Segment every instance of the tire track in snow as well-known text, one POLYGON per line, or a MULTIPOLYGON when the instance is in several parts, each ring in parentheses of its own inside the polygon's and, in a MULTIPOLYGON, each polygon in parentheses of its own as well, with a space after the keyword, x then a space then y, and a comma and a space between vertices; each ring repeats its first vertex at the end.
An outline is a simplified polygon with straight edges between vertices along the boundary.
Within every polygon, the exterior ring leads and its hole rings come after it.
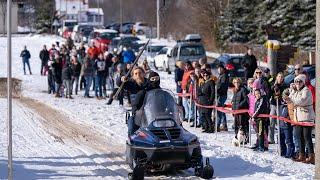
MULTIPOLYGON (((96 165, 96 168, 100 169, 104 168, 106 171, 101 173, 104 175, 112 175, 116 179, 120 179, 127 176, 129 169, 125 162, 124 153, 124 145, 113 144, 109 141, 108 143, 108 137, 99 133, 91 126, 82 124, 78 124, 73 121, 70 121, 69 118, 57 110, 45 104, 29 98, 23 98, 19 101, 27 107, 33 110, 42 117, 43 121, 42 123, 47 131, 56 138, 60 138, 65 143, 69 143, 68 141, 72 141, 70 143, 74 143, 78 145, 76 148, 88 157, 85 158, 96 165), (93 154, 100 154, 107 153, 106 157, 89 157, 93 154), (119 164, 111 165, 115 162, 122 162, 119 164), (108 166, 108 162, 112 164, 108 166)), ((188 170, 182 171, 172 174, 164 175, 147 175, 145 179, 199 179, 201 178, 194 176, 192 170, 188 170)), ((115 134, 112 130, 103 128, 110 134, 115 134)), ((63 109, 62 113, 66 113, 63 109)))
POLYGON ((107 175, 112 175, 116 177, 127 177, 128 169, 125 165, 124 152, 124 147, 117 144, 111 144, 108 140, 108 138, 92 129, 92 127, 81 124, 78 124, 70 121, 67 116, 64 115, 57 110, 35 100, 28 98, 22 98, 18 101, 24 106, 29 108, 37 113, 37 114, 43 118, 39 118, 43 121, 39 122, 45 127, 44 129, 50 134, 56 138, 61 140, 65 143, 73 143, 77 145, 77 149, 87 156, 86 159, 88 159, 98 167, 96 168, 103 168, 108 170, 107 175), (96 154, 106 154, 104 158, 99 158, 94 157, 90 158, 93 151, 95 155, 96 154), (121 162, 121 165, 111 165, 111 170, 110 167, 109 162, 121 162), (106 163, 104 159, 108 160, 106 163), (115 168, 118 171, 114 171, 115 168))

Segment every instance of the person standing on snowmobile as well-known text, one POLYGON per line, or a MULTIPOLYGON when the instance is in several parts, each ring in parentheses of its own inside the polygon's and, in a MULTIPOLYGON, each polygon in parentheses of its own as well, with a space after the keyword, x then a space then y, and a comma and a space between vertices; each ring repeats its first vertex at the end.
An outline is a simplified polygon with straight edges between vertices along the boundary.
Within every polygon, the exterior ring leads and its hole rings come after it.
POLYGON ((128 136, 132 135, 135 131, 139 129, 139 124, 138 126, 135 122, 135 119, 140 118, 142 118, 137 116, 136 117, 136 113, 143 105, 145 96, 148 91, 161 88, 160 85, 160 77, 158 73, 152 71, 149 75, 146 87, 137 93, 134 101, 132 101, 132 111, 133 115, 129 118, 128 123, 128 136))

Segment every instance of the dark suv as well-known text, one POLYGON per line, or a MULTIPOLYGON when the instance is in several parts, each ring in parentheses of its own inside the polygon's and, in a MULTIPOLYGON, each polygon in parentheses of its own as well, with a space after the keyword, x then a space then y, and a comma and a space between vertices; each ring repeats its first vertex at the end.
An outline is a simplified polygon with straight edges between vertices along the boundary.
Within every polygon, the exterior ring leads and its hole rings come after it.
POLYGON ((211 64, 212 69, 213 68, 217 68, 219 64, 220 64, 224 65, 228 72, 230 85, 234 77, 240 77, 243 81, 245 76, 245 71, 241 64, 243 63, 244 57, 243 55, 232 55, 224 54, 220 56, 219 56, 214 63, 211 64))

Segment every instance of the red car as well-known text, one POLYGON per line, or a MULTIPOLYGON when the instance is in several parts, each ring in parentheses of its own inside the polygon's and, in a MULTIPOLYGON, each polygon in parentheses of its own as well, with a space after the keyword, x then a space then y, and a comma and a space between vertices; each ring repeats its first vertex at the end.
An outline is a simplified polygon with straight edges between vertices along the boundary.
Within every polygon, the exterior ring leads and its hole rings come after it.
POLYGON ((99 52, 104 52, 108 50, 108 46, 113 38, 114 38, 119 36, 119 33, 117 31, 108 29, 97 29, 92 32, 93 34, 93 39, 90 41, 94 42, 94 45, 101 51, 99 52))
POLYGON ((68 27, 63 33, 62 37, 63 35, 63 38, 67 39, 67 38, 71 37, 72 31, 72 29, 71 31, 68 27))

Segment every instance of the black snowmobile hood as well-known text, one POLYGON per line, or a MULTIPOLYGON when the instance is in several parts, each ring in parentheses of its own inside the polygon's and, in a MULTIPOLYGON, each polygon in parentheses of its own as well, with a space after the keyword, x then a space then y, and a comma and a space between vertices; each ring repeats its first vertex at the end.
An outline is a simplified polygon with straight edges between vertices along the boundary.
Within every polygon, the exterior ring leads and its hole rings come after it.
POLYGON ((135 119, 136 126, 137 125, 141 127, 145 127, 149 126, 152 122, 158 119, 162 119, 165 118, 170 119, 176 122, 179 122, 179 109, 175 99, 173 95, 170 91, 162 89, 154 89, 149 91, 148 91, 145 96, 144 101, 142 108, 141 107, 139 111, 137 111, 136 116, 140 116, 141 117, 135 119))

